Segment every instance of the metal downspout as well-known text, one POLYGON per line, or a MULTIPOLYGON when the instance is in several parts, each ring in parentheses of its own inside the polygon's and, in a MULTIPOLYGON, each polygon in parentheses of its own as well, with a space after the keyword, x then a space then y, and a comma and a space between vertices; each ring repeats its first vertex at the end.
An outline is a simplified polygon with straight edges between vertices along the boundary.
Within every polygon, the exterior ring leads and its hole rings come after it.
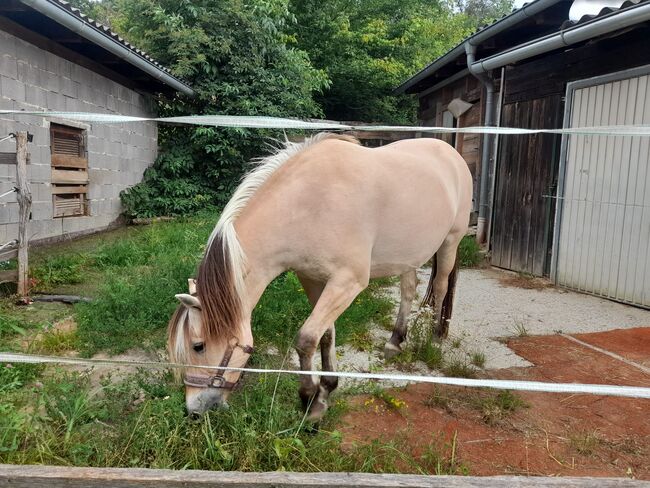
MULTIPOLYGON (((492 134, 484 134, 482 144, 481 171, 479 197, 479 209, 476 239, 479 244, 485 244, 487 236, 487 223, 490 213, 490 207, 488 191, 489 173, 493 156, 492 151, 492 134)), ((494 126, 495 116, 495 110, 494 99, 495 89, 493 81, 487 74, 482 72, 476 73, 472 70, 472 66, 475 61, 476 47, 468 41, 464 44, 467 58, 467 64, 470 72, 484 85, 486 92, 484 126, 494 126)))

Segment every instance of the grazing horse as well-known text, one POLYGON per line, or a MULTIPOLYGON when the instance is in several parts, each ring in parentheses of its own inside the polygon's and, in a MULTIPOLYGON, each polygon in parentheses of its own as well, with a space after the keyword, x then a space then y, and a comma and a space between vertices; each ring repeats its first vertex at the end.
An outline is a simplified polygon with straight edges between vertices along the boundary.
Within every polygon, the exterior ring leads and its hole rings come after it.
MULTIPOLYGON (((218 368, 245 366, 252 349, 251 313, 266 287, 280 272, 294 270, 314 308, 298 334, 296 345, 301 370, 312 370, 314 354, 320 343, 323 371, 336 371, 335 321, 374 277, 401 276, 401 301, 393 335, 384 347, 387 358, 400 352, 417 283, 416 270, 435 254, 434 268, 425 301, 434 307, 437 337, 446 337, 455 283, 457 248, 467 229, 472 198, 472 179, 465 161, 451 146, 439 140, 428 138, 404 140, 377 148, 365 148, 353 137, 322 133, 298 143, 287 142, 284 148, 265 158, 244 179, 225 208, 211 236, 198 271, 195 293, 176 295, 181 302, 169 325, 169 350, 172 361, 185 364, 214 366, 214 370, 190 368, 185 372, 186 404, 189 413, 200 414, 214 406, 227 406, 227 400, 241 373, 218 368)), ((301 375, 299 393, 310 420, 317 421, 325 414, 329 394, 337 387, 337 377, 301 375)))

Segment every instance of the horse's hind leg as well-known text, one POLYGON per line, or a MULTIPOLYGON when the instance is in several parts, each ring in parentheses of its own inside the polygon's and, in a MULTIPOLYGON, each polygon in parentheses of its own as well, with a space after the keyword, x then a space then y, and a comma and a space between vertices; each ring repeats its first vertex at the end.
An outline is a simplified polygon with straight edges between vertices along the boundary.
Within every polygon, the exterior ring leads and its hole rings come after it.
POLYGON ((434 256, 434 265, 432 269, 432 274, 425 299, 423 300, 423 304, 428 304, 434 308, 435 325, 434 334, 437 338, 442 339, 447 338, 452 309, 458 268, 457 257, 457 251, 462 235, 458 236, 450 234, 445 240, 434 256))
MULTIPOLYGON (((313 370, 313 356, 318 345, 325 334, 333 329, 335 321, 352 302, 357 295, 367 286, 368 281, 367 277, 360 279, 346 274, 332 278, 325 286, 311 314, 299 332, 296 348, 299 356, 301 370, 306 371, 313 370)), ((317 421, 322 418, 328 407, 327 400, 329 393, 327 376, 321 382, 311 376, 304 375, 300 377, 301 385, 299 391, 304 408, 309 410, 308 420, 317 421)), ((325 347, 321 346, 324 356, 323 369, 334 366, 333 350, 334 334, 325 339, 325 347)))
POLYGON ((417 288, 417 277, 416 270, 414 269, 401 275, 400 280, 400 293, 401 293, 399 310, 391 338, 385 345, 384 350, 384 355, 385 359, 390 359, 401 352, 401 344, 405 339, 407 334, 408 318, 410 314, 413 301, 415 297, 417 288))

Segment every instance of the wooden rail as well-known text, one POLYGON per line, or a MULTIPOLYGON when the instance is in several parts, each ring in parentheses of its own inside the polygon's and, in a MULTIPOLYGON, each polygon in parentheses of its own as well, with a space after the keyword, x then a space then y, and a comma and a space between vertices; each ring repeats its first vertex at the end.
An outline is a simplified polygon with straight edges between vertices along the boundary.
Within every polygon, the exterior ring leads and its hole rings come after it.
POLYGON ((507 476, 487 477, 437 476, 349 473, 304 473, 282 472, 256 473, 198 471, 182 471, 151 469, 111 468, 81 468, 23 465, 0 465, 0 487, 23 488, 60 488, 64 487, 113 488, 188 488, 208 487, 222 488, 291 488, 298 487, 321 488, 480 488, 488 487, 505 488, 521 487, 544 488, 570 487, 577 488, 590 488, 596 486, 600 488, 650 488, 650 482, 618 478, 576 478, 507 476))

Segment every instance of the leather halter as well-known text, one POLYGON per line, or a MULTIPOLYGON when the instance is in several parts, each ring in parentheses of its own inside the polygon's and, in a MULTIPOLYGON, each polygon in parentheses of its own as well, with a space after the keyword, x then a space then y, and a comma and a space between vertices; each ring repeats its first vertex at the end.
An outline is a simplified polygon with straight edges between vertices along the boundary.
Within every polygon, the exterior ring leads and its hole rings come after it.
MULTIPOLYGON (((214 375, 188 374, 184 374, 183 383, 187 386, 198 388, 219 388, 228 390, 232 390, 237 386, 243 375, 243 371, 236 382, 229 382, 224 377, 225 369, 218 369, 214 375)), ((218 368, 227 368, 235 348, 240 347, 244 352, 250 356, 255 350, 252 346, 239 344, 236 340, 230 340, 223 358, 218 368)), ((185 325, 187 326, 189 322, 189 313, 185 317, 185 325)), ((192 293, 193 297, 197 293, 192 293)), ((248 360, 243 366, 245 367, 248 360)))
MULTIPOLYGON (((236 382, 227 381, 224 377, 225 369, 217 369, 216 373, 210 376, 204 375, 199 375, 185 374, 183 381, 186 386, 201 388, 218 388, 230 390, 234 389, 240 381, 242 373, 236 382)), ((228 367, 231 358, 234 351, 235 347, 241 348, 245 353, 251 355, 254 351, 254 347, 247 345, 241 345, 237 342, 232 343, 231 341, 218 368, 223 368, 228 367)))

